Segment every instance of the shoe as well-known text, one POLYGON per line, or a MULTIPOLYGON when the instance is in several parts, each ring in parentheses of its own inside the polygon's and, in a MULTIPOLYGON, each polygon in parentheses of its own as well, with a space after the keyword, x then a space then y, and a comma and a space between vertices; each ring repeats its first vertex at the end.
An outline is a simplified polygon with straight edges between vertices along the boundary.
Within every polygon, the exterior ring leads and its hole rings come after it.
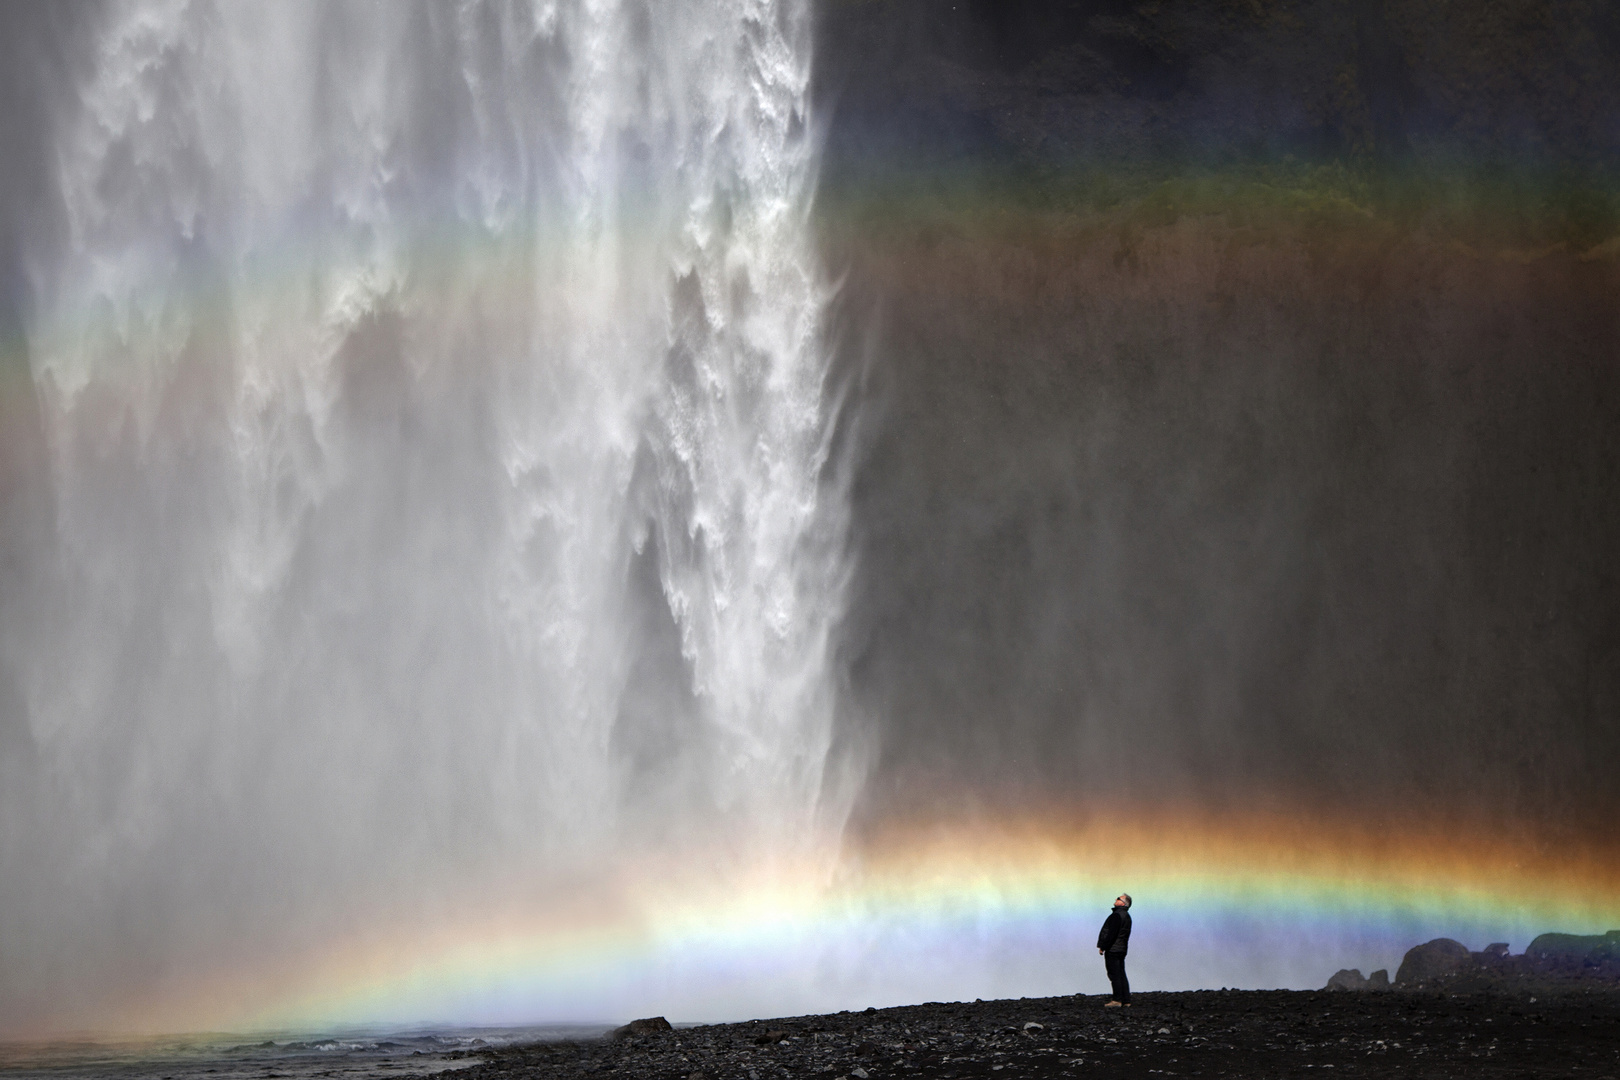
POLYGON ((1115 1007, 1121 1007, 1122 1003, 1115 1000, 1111 1000, 1104 1003, 1104 1007, 1114 1008, 1115 1007))

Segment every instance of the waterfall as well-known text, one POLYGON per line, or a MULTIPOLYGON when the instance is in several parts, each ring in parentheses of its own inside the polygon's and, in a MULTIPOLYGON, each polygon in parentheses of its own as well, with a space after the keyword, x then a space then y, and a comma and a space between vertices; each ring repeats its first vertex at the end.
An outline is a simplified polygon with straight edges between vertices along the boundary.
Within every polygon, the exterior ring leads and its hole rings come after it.
POLYGON ((150 1, 98 8, 48 111, 55 222, 28 247, 27 362, 41 420, 46 482, 17 625, 0 642, 16 692, 0 797, 0 1007, 9 1018, 107 1019, 110 1002, 182 987, 251 950, 315 950, 388 917, 451 912, 480 890, 566 888, 617 860, 700 850, 722 874, 727 853, 802 853, 839 827, 847 799, 827 772, 834 727, 828 644, 843 603, 844 496, 826 477, 834 409, 821 333, 824 292, 806 222, 817 161, 808 98, 808 0, 555 0, 406 4, 150 1))

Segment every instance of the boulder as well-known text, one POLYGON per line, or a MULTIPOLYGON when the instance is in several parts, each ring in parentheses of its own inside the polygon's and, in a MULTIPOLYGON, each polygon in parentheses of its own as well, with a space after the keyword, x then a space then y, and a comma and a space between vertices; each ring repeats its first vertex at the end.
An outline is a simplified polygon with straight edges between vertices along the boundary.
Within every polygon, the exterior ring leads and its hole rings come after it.
POLYGON ((1330 978, 1323 990, 1328 991, 1359 991, 1367 989, 1368 981, 1358 969, 1341 969, 1330 978))
POLYGON ((1557 933, 1545 933, 1535 938, 1526 949, 1526 955, 1537 960, 1599 960, 1620 959, 1620 929, 1603 935, 1577 935, 1557 933))
POLYGON ((1492 943, 1486 947, 1482 954, 1485 959, 1489 961, 1497 961, 1506 958, 1509 953, 1509 943, 1492 943))
POLYGON ((1387 969, 1380 969, 1373 972, 1367 979, 1367 990, 1372 991, 1388 991, 1391 985, 1387 969))
POLYGON ((1472 957, 1467 947, 1452 939, 1440 938, 1421 945, 1415 946, 1406 953, 1396 975, 1396 984, 1405 986, 1453 973, 1472 965, 1472 957))
POLYGON ((616 1040, 636 1036, 641 1036, 661 1032, 672 1031, 672 1026, 663 1016, 637 1019, 610 1032, 609 1037, 616 1040))

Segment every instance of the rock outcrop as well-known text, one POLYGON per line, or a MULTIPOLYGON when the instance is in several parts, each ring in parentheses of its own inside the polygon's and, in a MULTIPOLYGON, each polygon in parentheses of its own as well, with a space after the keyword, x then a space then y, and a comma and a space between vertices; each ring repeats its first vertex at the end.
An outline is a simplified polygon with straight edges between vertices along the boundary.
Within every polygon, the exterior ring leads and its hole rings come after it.
POLYGON ((1607 934, 1586 936, 1557 933, 1545 933, 1534 939, 1526 950, 1526 955, 1537 960, 1592 961, 1600 962, 1613 960, 1620 961, 1620 930, 1611 930, 1607 934))
MULTIPOLYGON (((1523 992, 1540 985, 1548 988, 1578 984, 1609 987, 1620 985, 1620 929, 1600 935, 1543 934, 1534 939, 1523 954, 1512 955, 1508 943, 1496 942, 1475 953, 1456 940, 1439 938, 1408 950, 1396 974, 1394 985, 1409 990, 1446 988, 1454 992, 1510 988, 1523 992)), ((1375 991, 1393 988, 1387 971, 1380 970, 1365 978, 1354 968, 1338 971, 1323 989, 1333 991, 1375 991)))
POLYGON ((1473 960, 1472 955, 1466 946, 1452 939, 1440 938, 1412 948, 1406 953, 1396 975, 1396 984, 1404 986, 1457 972, 1469 966, 1473 960))
POLYGON ((1368 979, 1361 974, 1359 969, 1342 969, 1331 977, 1323 990, 1328 991, 1360 991, 1368 988, 1368 979))
POLYGON ((1363 977, 1359 969, 1342 969, 1329 979, 1323 991, 1387 991, 1391 986, 1387 970, 1381 969, 1375 971, 1369 976, 1363 977))
POLYGON ((608 1037, 613 1040, 657 1034, 673 1030, 672 1026, 666 1018, 659 1016, 648 1018, 637 1019, 610 1032, 608 1037))

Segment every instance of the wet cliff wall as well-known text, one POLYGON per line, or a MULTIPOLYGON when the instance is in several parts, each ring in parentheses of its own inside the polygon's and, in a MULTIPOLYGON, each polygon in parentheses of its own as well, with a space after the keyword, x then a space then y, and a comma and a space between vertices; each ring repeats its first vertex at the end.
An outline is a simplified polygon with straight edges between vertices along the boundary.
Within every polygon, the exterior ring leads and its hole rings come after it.
POLYGON ((1457 818, 1555 841, 1600 835, 1620 806, 1605 773, 1620 750, 1620 511, 1620 239, 1612 11, 1594 5, 1298 4, 825 4, 820 59, 830 122, 822 221, 825 258, 843 283, 834 325, 865 386, 856 510, 856 603, 843 638, 849 696, 879 739, 866 819, 1035 800, 1308 809, 1362 818, 1457 818))

